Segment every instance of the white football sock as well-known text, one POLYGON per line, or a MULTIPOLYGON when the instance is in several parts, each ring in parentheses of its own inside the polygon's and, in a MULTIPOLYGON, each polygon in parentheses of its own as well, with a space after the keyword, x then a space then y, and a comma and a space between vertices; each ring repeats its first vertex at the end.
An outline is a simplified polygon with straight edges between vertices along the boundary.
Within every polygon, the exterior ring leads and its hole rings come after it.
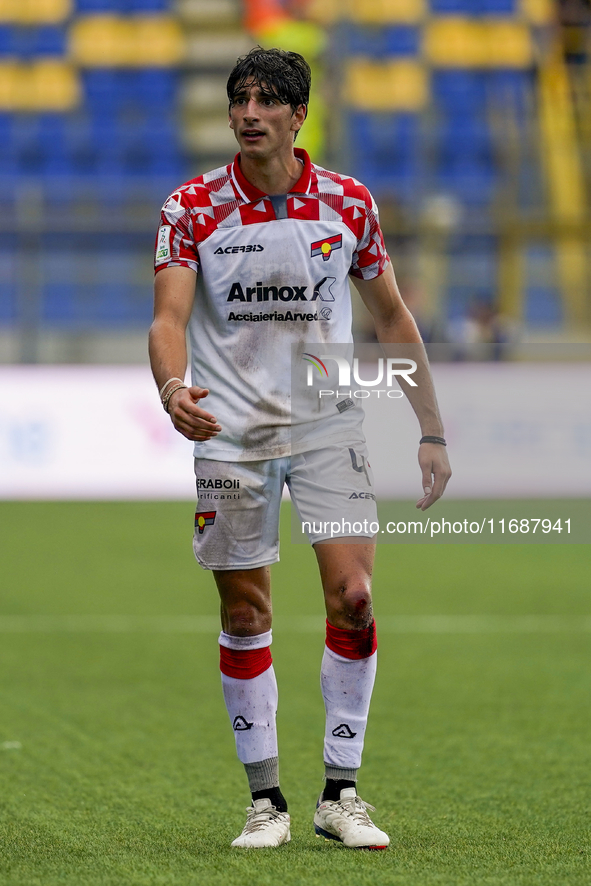
POLYGON ((377 663, 377 652, 364 659, 349 659, 337 654, 325 646, 321 669, 321 686, 326 712, 326 723, 324 747, 324 760, 329 766, 346 770, 357 770, 360 766, 371 696, 375 679, 377 663))
MULTIPOLYGON (((272 663, 266 670, 252 678, 242 679, 222 672, 222 685, 225 702, 234 732, 238 757, 242 763, 258 763, 278 756, 276 725, 276 715, 278 700, 277 684, 272 663)), ((271 640, 271 631, 254 637, 235 637, 222 633, 220 637, 220 645, 237 653, 246 665, 253 654, 269 647, 271 640)), ((248 666, 244 672, 248 673, 248 666)))

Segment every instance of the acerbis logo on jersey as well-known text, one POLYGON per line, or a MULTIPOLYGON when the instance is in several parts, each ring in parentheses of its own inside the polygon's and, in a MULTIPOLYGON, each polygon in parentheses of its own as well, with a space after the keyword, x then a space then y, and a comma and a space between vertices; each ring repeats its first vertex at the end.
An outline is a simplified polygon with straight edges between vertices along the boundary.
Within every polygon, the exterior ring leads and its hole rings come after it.
POLYGON ((265 250, 261 244, 248 244, 250 245, 230 246, 224 248, 220 247, 214 251, 214 255, 246 253, 260 252, 265 250))
POLYGON ((342 248, 342 235, 340 234, 331 237, 316 241, 311 244, 311 257, 322 255, 323 261, 328 261, 331 255, 333 250, 342 248))
POLYGON ((205 526, 214 524, 217 511, 212 511, 210 512, 203 512, 195 514, 195 527, 198 531, 200 535, 204 533, 205 526))

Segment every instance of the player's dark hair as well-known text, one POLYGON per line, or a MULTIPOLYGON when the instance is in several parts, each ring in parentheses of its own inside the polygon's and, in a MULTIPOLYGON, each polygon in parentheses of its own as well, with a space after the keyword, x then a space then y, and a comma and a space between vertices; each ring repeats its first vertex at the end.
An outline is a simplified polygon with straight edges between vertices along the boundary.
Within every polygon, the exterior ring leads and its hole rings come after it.
POLYGON ((258 45, 246 55, 238 59, 236 64, 229 76, 227 84, 227 94, 231 105, 234 98, 247 84, 252 82, 270 93, 282 103, 291 105, 294 113, 301 104, 308 106, 311 81, 311 69, 303 56, 297 53, 274 48, 266 50, 258 45))

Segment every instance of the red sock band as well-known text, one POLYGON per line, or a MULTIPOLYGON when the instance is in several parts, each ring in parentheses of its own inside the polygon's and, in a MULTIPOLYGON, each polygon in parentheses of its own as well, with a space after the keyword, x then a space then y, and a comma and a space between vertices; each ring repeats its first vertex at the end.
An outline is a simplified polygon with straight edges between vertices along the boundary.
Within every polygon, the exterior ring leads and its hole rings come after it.
POLYGON ((220 671, 227 676, 247 680, 259 676, 271 666, 272 662, 270 647, 242 650, 235 650, 220 646, 220 671))
POLYGON ((369 658, 377 649, 377 638, 375 621, 367 628, 363 630, 344 630, 333 626, 326 620, 326 646, 335 653, 343 657, 354 660, 369 658))

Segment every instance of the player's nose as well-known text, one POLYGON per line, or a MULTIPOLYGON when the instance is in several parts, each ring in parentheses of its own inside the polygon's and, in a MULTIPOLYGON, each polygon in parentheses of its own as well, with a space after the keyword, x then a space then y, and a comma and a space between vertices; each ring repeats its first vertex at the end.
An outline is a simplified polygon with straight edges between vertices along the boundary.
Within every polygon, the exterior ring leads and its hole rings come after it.
POLYGON ((248 103, 245 109, 244 117, 249 120, 258 119, 258 105, 256 101, 251 98, 248 103))

